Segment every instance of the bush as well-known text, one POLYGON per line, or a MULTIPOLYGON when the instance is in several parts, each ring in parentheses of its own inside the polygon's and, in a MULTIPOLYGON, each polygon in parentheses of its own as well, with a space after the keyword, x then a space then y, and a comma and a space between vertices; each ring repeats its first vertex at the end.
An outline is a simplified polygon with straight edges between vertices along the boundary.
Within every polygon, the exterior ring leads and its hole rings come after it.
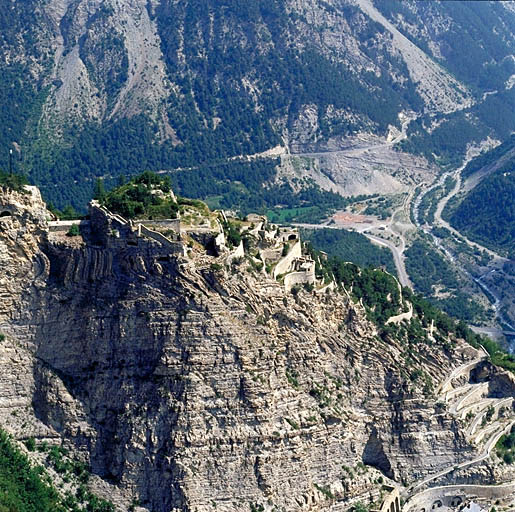
POLYGON ((31 437, 25 441, 24 442, 25 445, 27 449, 31 452, 35 451, 36 447, 36 445, 34 437, 31 437))
POLYGON ((59 496, 55 489, 41 479, 42 468, 32 467, 26 456, 14 445, 12 440, 5 432, 0 430, 0 490, 0 510, 23 512, 66 512, 60 502, 59 496))
POLYGON ((24 187, 28 184, 28 180, 25 176, 12 173, 7 173, 0 170, 0 185, 19 192, 24 192, 24 187))
POLYGON ((67 236, 72 237, 80 235, 80 233, 79 226, 76 224, 72 224, 74 225, 71 225, 67 233, 67 236))

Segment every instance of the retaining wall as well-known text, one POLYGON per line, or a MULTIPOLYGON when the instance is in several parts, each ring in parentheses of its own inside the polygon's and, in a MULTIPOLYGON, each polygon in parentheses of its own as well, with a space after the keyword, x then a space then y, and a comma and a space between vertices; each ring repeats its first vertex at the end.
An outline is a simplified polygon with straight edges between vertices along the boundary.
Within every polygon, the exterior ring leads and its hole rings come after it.
POLYGON ((278 262, 273 271, 273 276, 275 280, 279 274, 284 274, 289 271, 294 260, 302 256, 302 247, 300 239, 291 247, 287 255, 278 262))
POLYGON ((294 272, 287 274, 284 278, 284 283, 285 289, 288 293, 295 285, 306 284, 315 284, 315 274, 311 272, 303 272, 294 272))
POLYGON ((453 498, 459 497, 463 500, 466 498, 484 498, 490 500, 494 500, 502 498, 509 495, 515 491, 515 481, 507 484, 495 486, 462 485, 438 487, 425 490, 409 499, 403 507, 402 512, 422 512, 423 509, 426 512, 432 511, 432 507, 437 501, 441 501, 443 505, 450 505, 453 498))

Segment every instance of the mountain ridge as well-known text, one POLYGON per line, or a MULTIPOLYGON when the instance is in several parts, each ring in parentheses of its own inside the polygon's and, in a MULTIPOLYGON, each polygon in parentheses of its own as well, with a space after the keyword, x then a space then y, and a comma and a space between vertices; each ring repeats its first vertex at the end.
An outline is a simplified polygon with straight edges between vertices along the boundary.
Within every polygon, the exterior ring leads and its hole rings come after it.
POLYGON ((492 3, 484 35, 476 24, 471 28, 489 43, 480 51, 473 48, 481 62, 490 62, 489 87, 471 83, 469 74, 456 74, 458 58, 445 49, 468 41, 467 16, 477 16, 478 6, 413 3, 395 7, 367 2, 274 1, 243 7, 229 0, 218 3, 206 0, 172 1, 91 2, 55 0, 47 4, 34 0, 27 4, 12 3, 2 22, 4 44, 0 59, 7 84, 20 83, 18 106, 23 103, 24 113, 20 118, 7 98, 1 137, 7 147, 15 141, 22 150, 16 164, 30 175, 58 207, 82 197, 82 207, 96 177, 103 175, 122 151, 128 174, 148 169, 174 171, 182 167, 228 163, 233 156, 261 153, 281 144, 286 147, 327 144, 331 139, 344 148, 346 139, 361 134, 386 135, 391 126, 400 126, 399 114, 414 110, 422 117, 411 131, 417 144, 404 146, 411 151, 422 152, 429 158, 442 151, 440 140, 431 136, 433 122, 452 123, 455 117, 469 130, 460 144, 490 135, 502 138, 511 125, 499 103, 512 101, 505 84, 515 72, 508 57, 513 51, 513 13, 492 3), (447 41, 446 31, 425 29, 420 16, 424 16, 437 27, 445 20, 453 41, 447 41), (128 141, 118 148, 112 139, 120 139, 120 132, 138 133, 128 141), (430 151, 423 150, 428 138, 436 141, 430 151), (423 75, 435 77, 429 86, 423 75), (498 94, 490 94, 494 83, 498 94), (409 25, 401 21, 409 16, 409 25))
MULTIPOLYGON (((380 501, 381 481, 409 483, 438 469, 464 462, 475 453, 459 420, 437 399, 439 384, 451 385, 450 371, 461 364, 479 363, 476 377, 497 397, 513 392, 513 377, 483 361, 484 354, 458 339, 467 334, 456 324, 401 292, 397 282, 382 271, 362 271, 346 263, 334 268, 345 284, 332 289, 323 281, 285 289, 286 280, 307 266, 287 273, 283 283, 269 277, 275 265, 294 264, 300 242, 291 228, 267 229, 264 219, 255 216, 245 222, 228 219, 224 232, 228 249, 220 245, 220 227, 201 203, 181 200, 181 237, 174 243, 168 224, 158 228, 158 221, 127 221, 93 202, 89 221, 82 221, 80 236, 66 236, 67 224, 46 221, 49 215, 35 187, 27 194, 1 189, 0 258, 5 274, 1 287, 0 328, 4 334, 0 362, 4 369, 1 389, 3 425, 18 438, 34 437, 63 445, 84 457, 94 474, 114 486, 112 492, 101 486, 94 491, 114 496, 117 509, 126 511, 136 498, 142 510, 248 510, 250 505, 267 510, 347 510, 357 501, 380 501), (261 247, 261 267, 254 251, 261 247)), ((491 471, 480 466, 465 471, 463 478, 490 483, 491 471)), ((507 477, 497 465, 496 480, 507 477)), ((311 260, 299 258, 303 266, 311 260)))

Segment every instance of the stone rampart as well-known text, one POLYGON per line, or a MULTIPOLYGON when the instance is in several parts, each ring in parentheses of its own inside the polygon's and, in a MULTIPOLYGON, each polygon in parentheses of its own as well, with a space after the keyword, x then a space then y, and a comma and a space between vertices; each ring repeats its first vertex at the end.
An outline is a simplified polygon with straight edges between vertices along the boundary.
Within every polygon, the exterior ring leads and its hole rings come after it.
POLYGON ((282 253, 282 249, 276 249, 270 248, 272 249, 264 249, 260 250, 260 254, 261 258, 264 262, 270 263, 274 263, 280 260, 281 258, 282 253))
POLYGON ((241 241, 238 247, 228 255, 226 260, 227 264, 231 264, 232 261, 236 259, 243 258, 245 255, 244 247, 243 245, 243 241, 241 241))
POLYGON ((299 239, 290 249, 287 255, 278 262, 273 271, 273 275, 274 279, 279 275, 283 274, 289 271, 294 260, 302 256, 302 247, 301 242, 299 239))
POLYGON ((309 284, 315 284, 315 277, 313 273, 304 271, 302 272, 294 272, 290 273, 285 276, 284 281, 285 290, 288 292, 296 285, 309 284))
POLYGON ((152 230, 141 223, 135 224, 118 215, 111 212, 97 202, 93 201, 89 204, 90 224, 93 227, 91 235, 99 241, 108 247, 124 245, 138 245, 138 239, 142 236, 149 238, 157 242, 165 249, 167 254, 176 254, 185 255, 185 248, 181 242, 171 240, 162 234, 152 230))
POLYGON ((49 232, 54 233, 64 232, 64 233, 68 232, 72 225, 77 225, 83 227, 90 225, 90 221, 86 220, 71 220, 69 221, 50 221, 48 224, 49 228, 49 232))
POLYGON ((326 293, 326 292, 335 290, 336 289, 336 285, 334 281, 331 281, 330 283, 315 291, 315 293, 320 294, 326 293))
POLYGON ((185 255, 185 248, 181 242, 175 242, 170 240, 165 236, 157 232, 150 229, 143 225, 139 225, 138 229, 141 234, 150 238, 156 241, 169 250, 171 254, 178 254, 185 255))
POLYGON ((179 234, 181 229, 181 223, 180 219, 164 219, 160 220, 140 220, 134 221, 134 225, 145 224, 143 225, 154 227, 159 227, 168 229, 173 231, 179 234))
POLYGON ((290 228, 286 227, 286 228, 282 227, 284 228, 279 228, 277 233, 275 237, 277 241, 282 242, 287 242, 295 240, 299 240, 299 236, 298 229, 296 228, 290 228))
POLYGON ((386 322, 386 325, 392 324, 396 324, 396 325, 400 324, 403 320, 409 321, 412 319, 413 315, 413 307, 411 303, 408 303, 408 308, 409 308, 408 312, 405 312, 401 314, 390 317, 386 322))

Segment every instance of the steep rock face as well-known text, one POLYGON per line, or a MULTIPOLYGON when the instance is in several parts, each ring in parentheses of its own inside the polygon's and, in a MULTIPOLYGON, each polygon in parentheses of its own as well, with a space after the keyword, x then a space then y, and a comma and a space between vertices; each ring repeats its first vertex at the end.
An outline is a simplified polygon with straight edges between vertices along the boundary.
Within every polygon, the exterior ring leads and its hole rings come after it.
POLYGON ((45 116, 50 123, 57 117, 66 124, 73 117, 99 121, 117 114, 132 116, 143 111, 158 116, 160 102, 166 95, 167 84, 155 24, 150 20, 146 2, 134 1, 88 2, 55 0, 44 7, 44 11, 52 20, 57 33, 53 76, 55 85, 45 104, 45 116))
MULTIPOLYGON (((93 472, 122 489, 128 501, 135 496, 150 511, 189 510, 248 510, 250 503, 293 510, 345 510, 355 497, 375 495, 377 470, 392 479, 407 481, 463 459, 470 452, 457 423, 427 395, 406 383, 401 345, 381 340, 361 309, 341 293, 287 295, 280 284, 237 267, 232 273, 212 266, 213 258, 199 253, 187 258, 163 258, 154 241, 139 239, 137 247, 120 240, 105 246, 85 231, 83 244, 61 242, 46 233, 44 212, 38 203, 34 209, 21 194, 2 195, 2 209, 10 208, 13 216, 1 224, 0 239, 2 267, 10 278, 9 285, 3 281, 0 329, 8 336, 0 351, 2 368, 2 423, 18 436, 62 437, 68 445, 88 455, 93 472), (356 478, 349 478, 349 468, 356 469, 359 462, 374 466, 356 478), (18 398, 6 392, 18 385, 23 391, 18 398), (27 373, 19 385, 22 367, 27 373)), ((417 355, 421 366, 437 383, 450 371, 451 359, 441 348, 423 345, 417 355)), ((464 361, 473 354, 458 348, 454 355, 464 361)))

